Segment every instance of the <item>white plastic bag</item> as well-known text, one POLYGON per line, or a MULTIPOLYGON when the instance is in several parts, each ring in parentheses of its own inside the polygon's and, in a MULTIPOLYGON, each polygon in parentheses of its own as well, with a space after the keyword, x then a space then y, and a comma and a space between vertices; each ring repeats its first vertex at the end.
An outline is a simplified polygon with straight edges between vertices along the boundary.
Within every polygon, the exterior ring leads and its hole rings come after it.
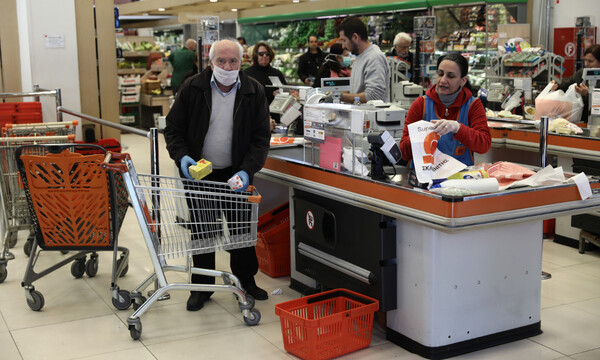
POLYGON ((549 83, 543 91, 536 97, 535 102, 536 107, 534 119, 537 120, 541 119, 541 116, 547 116, 551 118, 564 118, 572 122, 576 122, 580 121, 583 110, 583 101, 581 95, 576 92, 575 89, 576 84, 570 85, 566 93, 561 90, 559 90, 552 92, 551 89, 554 83, 549 83))
POLYGON ((450 156, 437 149, 437 143, 440 137, 433 130, 434 124, 423 120, 408 125, 408 129, 413 157, 413 161, 417 178, 420 183, 430 183, 436 179, 444 179, 464 169, 466 165, 450 156))

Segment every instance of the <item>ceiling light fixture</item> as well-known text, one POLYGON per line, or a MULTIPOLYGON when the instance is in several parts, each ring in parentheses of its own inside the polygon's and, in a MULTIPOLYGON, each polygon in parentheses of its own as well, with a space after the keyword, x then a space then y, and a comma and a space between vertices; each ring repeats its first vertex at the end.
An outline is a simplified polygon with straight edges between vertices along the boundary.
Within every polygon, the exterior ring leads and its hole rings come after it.
POLYGON ((236 8, 232 8, 231 10, 232 12, 236 12, 239 10, 236 8))
POLYGON ((211 3, 214 3, 218 1, 219 0, 210 0, 211 3))
POLYGON ((293 3, 298 3, 301 1, 299 0, 292 0, 293 3))
POLYGON ((157 8, 159 9, 157 10, 162 12, 166 10, 165 8, 157 8))

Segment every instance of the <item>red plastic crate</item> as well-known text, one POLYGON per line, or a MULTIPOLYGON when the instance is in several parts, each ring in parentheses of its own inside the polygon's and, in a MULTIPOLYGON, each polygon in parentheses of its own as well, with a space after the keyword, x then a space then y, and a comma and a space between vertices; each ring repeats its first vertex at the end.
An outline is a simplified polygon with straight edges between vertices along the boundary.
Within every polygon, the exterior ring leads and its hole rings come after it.
POLYGON ((260 270, 272 278, 290 275, 290 238, 289 203, 286 203, 271 211, 259 217, 258 222, 257 231, 258 239, 255 248, 260 270))
POLYGON ((21 113, 18 112, 13 114, 14 118, 16 124, 39 123, 43 122, 41 112, 21 113))
POLYGON ((16 103, 12 102, 8 102, 10 103, 0 103, 0 112, 2 112, 6 111, 11 112, 11 113, 16 111, 16 103))
POLYGON ((14 122, 13 112, 9 111, 4 111, 0 109, 0 128, 2 128, 9 124, 13 124, 14 122))
POLYGON ((16 108, 16 112, 21 113, 41 113, 42 111, 42 107, 40 102, 17 102, 16 104, 15 102, 16 108))
POLYGON ((371 340, 374 316, 374 312, 380 307, 377 300, 346 289, 336 289, 275 305, 275 312, 280 318, 284 347, 290 353, 304 359, 330 359, 369 346, 371 340))

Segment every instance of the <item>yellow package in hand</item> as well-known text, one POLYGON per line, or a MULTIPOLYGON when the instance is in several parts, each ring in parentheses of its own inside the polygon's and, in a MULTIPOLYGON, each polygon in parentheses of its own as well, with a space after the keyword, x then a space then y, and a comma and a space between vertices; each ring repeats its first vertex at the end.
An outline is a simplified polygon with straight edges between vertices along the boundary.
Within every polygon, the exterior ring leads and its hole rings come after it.
POLYGON ((211 162, 204 159, 202 159, 198 161, 196 165, 193 165, 189 167, 189 173, 192 178, 196 180, 200 180, 212 172, 212 164, 211 162))

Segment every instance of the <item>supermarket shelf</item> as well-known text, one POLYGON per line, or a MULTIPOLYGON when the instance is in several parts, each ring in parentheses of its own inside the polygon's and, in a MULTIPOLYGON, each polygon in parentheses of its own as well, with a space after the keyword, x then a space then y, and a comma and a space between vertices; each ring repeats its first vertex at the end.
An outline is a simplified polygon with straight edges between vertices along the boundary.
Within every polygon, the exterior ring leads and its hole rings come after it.
POLYGON ((144 68, 135 68, 133 69, 118 69, 117 72, 118 75, 122 75, 139 74, 145 74, 147 70, 144 68))
POLYGON ((131 57, 147 57, 152 53, 159 53, 163 54, 159 51, 124 51, 123 50, 122 55, 124 58, 131 57))

